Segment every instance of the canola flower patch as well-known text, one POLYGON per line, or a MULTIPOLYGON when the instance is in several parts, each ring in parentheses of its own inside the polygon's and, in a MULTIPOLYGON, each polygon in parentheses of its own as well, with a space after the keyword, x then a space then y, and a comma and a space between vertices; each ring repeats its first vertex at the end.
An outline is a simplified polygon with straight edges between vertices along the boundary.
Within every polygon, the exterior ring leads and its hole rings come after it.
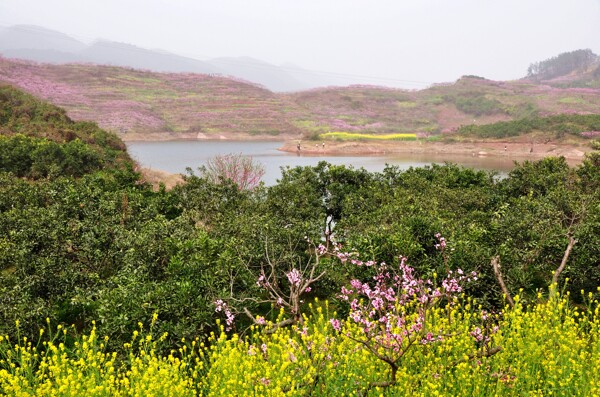
POLYGON ((337 324, 327 302, 314 302, 300 324, 292 327, 282 327, 270 334, 263 332, 264 328, 254 325, 243 334, 214 333, 206 344, 194 340, 164 357, 156 353, 160 338, 152 337, 152 330, 134 332, 125 357, 104 350, 105 341, 93 331, 67 346, 68 332, 61 329, 49 338, 42 332, 38 343, 24 338, 13 342, 2 336, 0 342, 0 394, 14 396, 188 396, 353 396, 357 395, 416 396, 519 396, 528 395, 591 396, 600 394, 600 320, 597 301, 584 309, 570 306, 567 296, 557 296, 544 303, 540 294, 540 302, 527 308, 515 296, 516 306, 495 314, 483 312, 474 301, 464 297, 429 312, 424 326, 431 330, 444 329, 445 333, 433 342, 418 342, 402 356, 394 385, 388 387, 368 386, 389 379, 389 367, 360 342, 364 332, 359 324, 346 318, 337 324), (496 354, 486 356, 485 351, 493 347, 501 348, 496 354))
POLYGON ((381 141, 392 140, 396 141, 401 140, 406 140, 410 141, 418 139, 415 133, 384 134, 365 134, 361 133, 339 132, 329 132, 320 135, 320 139, 343 140, 376 140, 381 141))

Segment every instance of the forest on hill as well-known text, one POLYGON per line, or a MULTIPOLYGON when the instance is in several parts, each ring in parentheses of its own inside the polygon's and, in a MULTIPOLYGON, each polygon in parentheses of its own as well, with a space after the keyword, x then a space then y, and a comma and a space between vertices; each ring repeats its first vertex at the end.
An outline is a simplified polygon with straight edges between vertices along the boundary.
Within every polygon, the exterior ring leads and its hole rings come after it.
POLYGON ((589 49, 585 49, 562 53, 554 57, 538 62, 531 64, 528 69, 528 77, 538 81, 543 80, 551 80, 551 79, 572 74, 582 74, 590 69, 596 77, 600 74, 600 64, 597 63, 599 57, 589 49))

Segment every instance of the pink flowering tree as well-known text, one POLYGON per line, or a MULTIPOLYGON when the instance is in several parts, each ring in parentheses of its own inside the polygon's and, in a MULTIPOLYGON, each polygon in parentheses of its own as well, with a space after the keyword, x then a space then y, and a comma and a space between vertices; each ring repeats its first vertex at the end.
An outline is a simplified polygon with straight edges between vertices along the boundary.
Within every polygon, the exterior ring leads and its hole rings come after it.
MULTIPOLYGON (((389 367, 389 376, 387 380, 369 383, 365 392, 375 387, 389 387, 395 385, 397 373, 407 352, 416 347, 439 343, 444 343, 445 339, 452 336, 446 328, 433 328, 429 320, 437 308, 453 304, 462 292, 465 284, 477 280, 476 272, 464 273, 461 269, 449 270, 444 278, 434 280, 418 278, 405 257, 401 257, 398 265, 359 260, 358 252, 344 252, 339 244, 329 241, 330 246, 312 246, 311 259, 303 266, 289 266, 285 271, 269 260, 261 268, 256 284, 263 292, 263 298, 248 298, 237 300, 232 296, 228 299, 230 305, 221 300, 215 302, 216 311, 225 314, 228 329, 232 327, 236 313, 244 313, 255 325, 265 325, 265 333, 272 333, 281 327, 302 323, 303 296, 311 290, 313 285, 327 274, 319 264, 324 257, 336 258, 345 265, 350 265, 369 269, 374 275, 369 281, 354 279, 346 286, 342 287, 339 297, 349 305, 350 311, 346 320, 331 318, 330 323, 334 330, 356 342, 389 367), (245 304, 251 303, 258 304, 270 304, 284 309, 287 316, 275 324, 267 323, 264 317, 254 315, 245 304), (359 325, 359 332, 350 332, 344 326, 344 321, 359 325)), ((472 354, 467 354, 460 362, 490 356, 500 351, 500 346, 492 347, 490 315, 481 315, 489 323, 471 329, 468 335, 478 347, 472 354)), ((447 268, 446 240, 437 233, 436 249, 441 252, 447 268)), ((306 331, 303 327, 301 333, 306 331)))
MULTIPOLYGON (((396 384, 396 375, 403 358, 409 350, 417 346, 443 342, 446 335, 445 330, 429 328, 427 320, 433 309, 444 303, 452 304, 457 296, 462 293, 464 284, 477 280, 477 274, 473 272, 467 274, 460 269, 453 271, 449 270, 439 286, 432 280, 417 278, 412 267, 407 265, 406 258, 401 257, 398 265, 394 266, 383 263, 376 263, 372 261, 364 262, 358 259, 356 253, 345 253, 334 247, 335 255, 343 262, 349 261, 357 266, 375 268, 375 275, 371 281, 365 282, 355 279, 351 281, 349 287, 342 287, 340 298, 349 303, 350 311, 347 321, 357 324, 362 331, 358 334, 345 333, 345 335, 361 345, 377 358, 389 366, 390 371, 389 380, 369 384, 368 389, 375 387, 388 387, 396 384)), ((484 346, 478 352, 467 356, 470 359, 491 355, 500 351, 500 347, 489 347, 491 339, 485 335, 485 328, 476 327, 471 333, 471 337, 484 346)), ((444 253, 447 241, 438 233, 436 247, 444 256, 444 261, 447 266, 447 259, 444 253)), ((336 331, 341 331, 344 323, 337 319, 330 319, 331 324, 336 331)))
POLYGON ((241 154, 236 154, 218 155, 208 160, 205 170, 205 174, 209 180, 215 183, 220 183, 225 180, 231 180, 236 184, 240 190, 251 190, 258 186, 265 173, 264 166, 258 162, 254 161, 251 157, 245 156, 241 154))

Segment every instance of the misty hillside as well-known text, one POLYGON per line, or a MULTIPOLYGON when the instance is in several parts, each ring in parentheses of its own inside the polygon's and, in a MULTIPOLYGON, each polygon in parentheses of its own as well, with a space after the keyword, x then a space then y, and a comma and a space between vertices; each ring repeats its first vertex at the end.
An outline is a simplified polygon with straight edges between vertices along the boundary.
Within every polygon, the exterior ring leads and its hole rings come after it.
POLYGON ((285 70, 277 66, 249 57, 223 57, 210 60, 209 64, 226 76, 234 76, 252 82, 256 82, 263 81, 265 75, 269 75, 269 80, 268 84, 261 84, 269 89, 276 92, 297 91, 306 89, 310 87, 310 83, 304 82, 294 77, 285 70))
POLYGON ((130 67, 161 72, 185 72, 209 74, 219 74, 245 80, 266 87, 272 91, 281 92, 293 91, 336 83, 334 79, 327 81, 310 73, 303 73, 299 67, 291 70, 248 57, 217 58, 209 61, 202 61, 158 50, 151 50, 132 45, 105 40, 97 40, 89 46, 60 32, 35 26, 25 25, 17 25, 0 30, 0 52, 4 57, 52 63, 94 63, 106 65, 130 67))
POLYGON ((589 49, 582 49, 563 53, 545 60, 533 63, 529 66, 528 71, 527 78, 539 83, 545 83, 553 86, 557 86, 566 88, 571 87, 583 87, 600 88, 600 57, 594 53, 589 49))
POLYGON ((315 89, 296 93, 278 94, 245 82, 220 76, 201 74, 159 73, 120 67, 74 64, 61 65, 37 63, 0 58, 0 80, 14 85, 66 109, 70 117, 76 120, 94 120, 103 128, 119 133, 123 139, 152 139, 245 137, 254 136, 264 138, 314 137, 329 131, 356 132, 369 134, 410 132, 423 136, 448 135, 467 125, 477 125, 562 114, 596 114, 600 108, 600 88, 558 87, 526 80, 503 82, 489 80, 475 76, 466 76, 453 83, 434 86, 420 91, 413 91, 370 86, 357 86, 315 89))
POLYGON ((0 50, 19 50, 23 49, 38 50, 49 50, 66 53, 79 51, 83 50, 87 45, 60 32, 31 25, 17 25, 0 30, 0 50))
POLYGON ((131 67, 139 69, 144 69, 162 72, 190 72, 208 74, 220 72, 208 63, 185 57, 179 56, 174 54, 144 49, 133 45, 102 40, 98 40, 78 53, 81 59, 92 63, 117 66, 131 67))

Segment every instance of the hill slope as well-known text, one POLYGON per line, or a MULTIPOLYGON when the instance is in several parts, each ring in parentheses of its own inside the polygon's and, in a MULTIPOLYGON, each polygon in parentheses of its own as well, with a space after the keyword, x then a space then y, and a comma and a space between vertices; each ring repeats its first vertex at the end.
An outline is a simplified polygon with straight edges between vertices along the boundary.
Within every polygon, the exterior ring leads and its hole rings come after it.
POLYGON ((284 102, 271 92, 253 85, 217 76, 194 74, 178 74, 156 73, 117 67, 86 65, 45 65, 22 61, 0 60, 0 79, 13 84, 35 95, 48 100, 68 110, 70 116, 77 120, 95 120, 102 127, 116 132, 129 139, 140 138, 153 133, 159 133, 165 138, 195 138, 199 136, 217 138, 221 135, 243 134, 252 135, 299 134, 298 130, 286 121, 284 102))
POLYGON ((374 134, 411 132, 423 136, 451 134, 464 125, 478 125, 538 116, 600 113, 600 89, 589 87, 564 87, 524 80, 504 82, 492 81, 475 76, 465 76, 454 83, 437 85, 421 91, 412 91, 369 86, 357 86, 317 89, 296 93, 278 94, 248 83, 216 75, 160 73, 117 67, 75 64, 59 65, 34 63, 0 58, 0 80, 10 83, 66 109, 70 117, 76 120, 95 120, 102 127, 118 133, 125 139, 228 138, 316 137, 321 133, 332 131, 355 132, 374 134))
POLYGON ((63 175, 78 176, 101 169, 125 166, 131 168, 133 164, 122 141, 114 134, 100 129, 94 122, 74 122, 68 117, 63 109, 42 101, 11 86, 0 85, 0 171, 9 171, 19 177, 40 178, 63 175))

